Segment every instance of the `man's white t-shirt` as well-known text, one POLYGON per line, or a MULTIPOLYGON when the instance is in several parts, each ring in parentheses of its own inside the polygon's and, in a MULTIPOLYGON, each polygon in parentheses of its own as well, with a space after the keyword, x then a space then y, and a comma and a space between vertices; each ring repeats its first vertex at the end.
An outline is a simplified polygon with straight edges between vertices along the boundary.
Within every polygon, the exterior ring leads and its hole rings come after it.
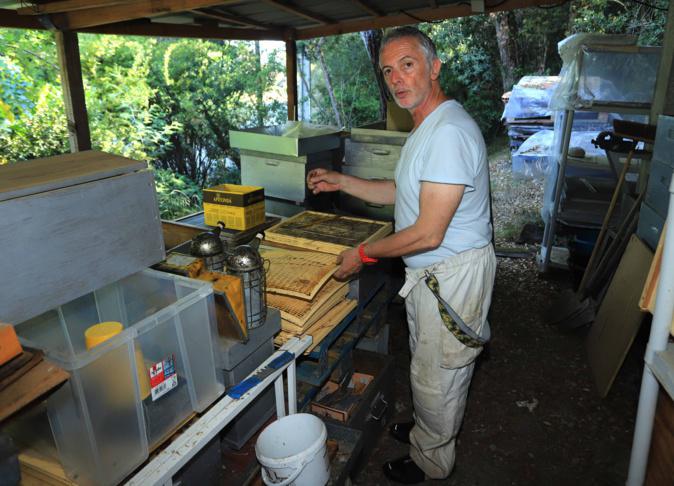
POLYGON ((459 184, 465 186, 463 197, 440 246, 433 250, 403 257, 406 265, 413 268, 425 267, 467 250, 486 246, 491 240, 491 232, 489 197, 489 179, 486 146, 478 125, 456 100, 447 100, 437 107, 408 138, 403 148, 395 173, 396 192, 395 207, 395 230, 399 231, 414 224, 419 216, 420 187, 423 181, 447 184, 459 184))

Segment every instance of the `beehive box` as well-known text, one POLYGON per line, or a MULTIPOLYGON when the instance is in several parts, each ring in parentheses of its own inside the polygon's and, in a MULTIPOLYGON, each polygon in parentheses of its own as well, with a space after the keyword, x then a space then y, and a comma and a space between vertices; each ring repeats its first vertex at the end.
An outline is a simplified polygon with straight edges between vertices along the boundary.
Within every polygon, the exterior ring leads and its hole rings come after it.
POLYGON ((97 151, 86 151, 46 158, 12 163, 0 167, 0 249, 0 321, 16 324, 156 263, 164 259, 163 240, 153 177, 145 163, 97 151))

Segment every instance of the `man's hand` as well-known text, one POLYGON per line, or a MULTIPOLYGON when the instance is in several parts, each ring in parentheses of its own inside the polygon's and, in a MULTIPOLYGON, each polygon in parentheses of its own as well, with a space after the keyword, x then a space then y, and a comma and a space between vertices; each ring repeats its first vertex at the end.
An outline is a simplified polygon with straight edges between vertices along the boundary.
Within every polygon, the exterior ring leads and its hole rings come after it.
POLYGON ((357 248, 352 248, 343 252, 338 256, 337 263, 340 265, 337 271, 335 272, 334 277, 339 280, 345 280, 350 276, 359 272, 363 265, 360 259, 357 248))
POLYGON ((324 192, 332 192, 341 190, 341 176, 343 175, 338 172, 319 168, 311 171, 307 174, 307 186, 315 195, 324 192))

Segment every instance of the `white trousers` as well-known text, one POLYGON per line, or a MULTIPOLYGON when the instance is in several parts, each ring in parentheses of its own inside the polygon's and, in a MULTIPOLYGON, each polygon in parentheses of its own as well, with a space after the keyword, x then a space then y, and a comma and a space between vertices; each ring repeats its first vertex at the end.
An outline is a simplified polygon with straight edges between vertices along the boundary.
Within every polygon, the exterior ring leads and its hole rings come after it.
POLYGON ((430 479, 445 479, 452 471, 455 459, 455 440, 462 422, 475 359, 483 348, 469 348, 460 343, 446 327, 441 319, 437 300, 423 280, 425 271, 433 272, 439 282, 441 295, 464 321, 469 326, 479 335, 483 335, 487 322, 487 315, 490 305, 496 267, 496 260, 492 244, 483 248, 470 250, 423 269, 406 269, 406 281, 400 294, 406 298, 406 308, 409 328, 411 357, 411 383, 414 411, 415 425, 410 434, 410 456, 430 479))

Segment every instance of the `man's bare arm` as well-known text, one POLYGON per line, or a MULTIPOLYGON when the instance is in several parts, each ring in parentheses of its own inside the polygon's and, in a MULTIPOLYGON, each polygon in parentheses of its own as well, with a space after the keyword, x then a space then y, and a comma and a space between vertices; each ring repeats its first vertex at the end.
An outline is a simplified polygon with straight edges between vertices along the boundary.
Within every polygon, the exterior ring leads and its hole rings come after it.
POLYGON ((307 176, 307 187, 315 194, 322 192, 330 192, 340 190, 348 194, 368 202, 376 204, 394 204, 396 188, 394 181, 384 180, 369 180, 333 171, 329 171, 324 169, 316 169, 309 172, 307 176))
MULTIPOLYGON (((460 185, 422 182, 420 197, 420 210, 418 219, 413 225, 378 241, 367 245, 366 250, 366 255, 373 258, 386 257, 397 257, 435 249, 441 244, 448 227, 461 201, 465 185, 460 185)), ((341 265, 335 275, 338 278, 344 278, 359 271, 362 265, 356 248, 345 251, 341 256, 341 265)))

